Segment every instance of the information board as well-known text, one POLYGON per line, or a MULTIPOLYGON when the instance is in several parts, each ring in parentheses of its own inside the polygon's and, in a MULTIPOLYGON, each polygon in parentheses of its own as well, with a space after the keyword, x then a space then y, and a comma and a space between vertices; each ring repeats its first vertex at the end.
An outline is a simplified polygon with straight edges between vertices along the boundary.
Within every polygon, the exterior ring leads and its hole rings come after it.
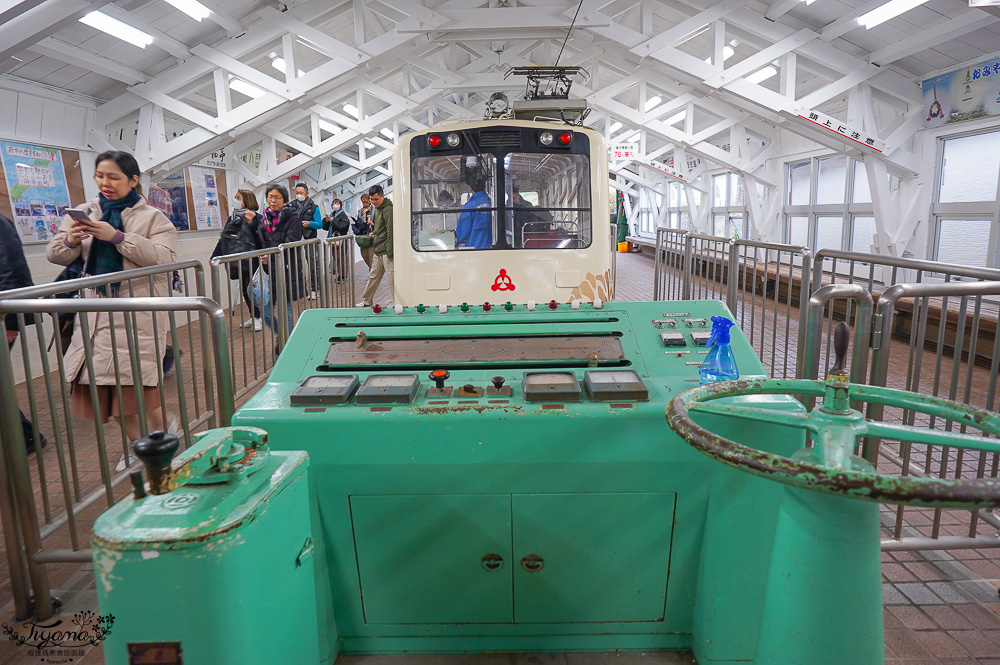
POLYGON ((0 151, 15 224, 23 242, 45 242, 57 232, 65 211, 69 206, 69 194, 61 152, 55 149, 0 140, 0 151))

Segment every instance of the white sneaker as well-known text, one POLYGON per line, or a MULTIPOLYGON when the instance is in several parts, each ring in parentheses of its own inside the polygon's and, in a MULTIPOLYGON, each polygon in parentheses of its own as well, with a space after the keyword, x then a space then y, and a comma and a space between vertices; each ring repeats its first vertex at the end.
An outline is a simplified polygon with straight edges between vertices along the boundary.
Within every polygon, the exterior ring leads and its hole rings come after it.
POLYGON ((255 332, 260 332, 263 328, 263 322, 261 318, 254 318, 253 321, 253 328, 255 332))
POLYGON ((134 442, 130 442, 128 445, 128 450, 129 460, 127 461, 125 455, 122 455, 115 468, 115 472, 120 472, 125 470, 136 459, 134 451, 134 442))
POLYGON ((363 300, 357 303, 356 302, 356 307, 371 307, 373 303, 367 302, 363 300))
POLYGON ((251 318, 243 322, 241 325, 242 328, 248 328, 254 325, 255 319, 251 318))

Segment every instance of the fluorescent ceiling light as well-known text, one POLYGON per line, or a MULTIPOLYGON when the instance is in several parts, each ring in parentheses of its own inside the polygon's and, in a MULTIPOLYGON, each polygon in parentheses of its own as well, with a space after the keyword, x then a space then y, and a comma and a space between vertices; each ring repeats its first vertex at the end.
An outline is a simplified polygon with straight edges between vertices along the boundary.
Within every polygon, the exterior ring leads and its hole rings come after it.
POLYGON ((366 139, 363 143, 365 150, 371 150, 376 148, 375 144, 372 143, 366 139))
POLYGON ((232 78, 229 83, 230 89, 252 98, 257 98, 264 95, 265 91, 239 78, 232 78))
POLYGON ((204 18, 206 18, 213 12, 196 0, 166 0, 166 2, 184 13, 200 22, 204 18))
POLYGON ((686 111, 682 110, 670 118, 665 121, 666 124, 671 125, 675 124, 685 119, 686 115, 686 111))
MULTIPOLYGON (((285 72, 285 60, 280 57, 273 57, 272 62, 272 67, 283 73, 285 72)), ((298 69, 296 74, 300 77, 304 75, 304 71, 302 69, 298 69)))
POLYGON ((774 67, 770 65, 751 74, 746 77, 747 82, 758 84, 776 75, 778 70, 774 67))
POLYGON ((394 134, 393 134, 392 130, 387 127, 380 130, 380 134, 390 140, 394 140, 395 138, 394 134))
POLYGON ((355 118, 359 118, 358 109, 351 104, 348 103, 343 105, 344 111, 355 118))
MULTIPOLYGON (((734 55, 735 52, 733 46, 725 45, 723 51, 723 61, 727 60, 734 55)), ((704 59, 706 63, 711 64, 712 57, 704 59)))
POLYGON ((648 98, 645 104, 645 111, 649 111, 654 108, 662 102, 661 96, 655 95, 652 97, 648 98))
POLYGON ((623 141, 626 143, 634 143, 639 141, 641 137, 641 133, 640 132, 636 132, 631 136, 623 141))
POLYGON ((858 23, 869 29, 901 14, 923 4, 928 0, 891 0, 891 1, 863 15, 858 18, 858 23))
POLYGON ((320 128, 332 134, 336 134, 343 130, 342 128, 324 119, 319 119, 318 124, 320 128))
POLYGON ((615 121, 610 125, 609 129, 609 133, 613 133, 617 131, 622 127, 622 123, 617 121, 615 121))
POLYGON ((79 20, 83 23, 139 47, 144 48, 153 42, 152 36, 125 23, 98 11, 89 13, 79 20))

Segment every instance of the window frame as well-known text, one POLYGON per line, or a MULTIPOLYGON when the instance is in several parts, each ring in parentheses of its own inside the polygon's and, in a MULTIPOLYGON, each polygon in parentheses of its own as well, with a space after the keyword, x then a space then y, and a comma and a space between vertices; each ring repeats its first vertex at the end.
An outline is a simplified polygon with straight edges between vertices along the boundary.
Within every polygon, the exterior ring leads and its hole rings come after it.
POLYGON ((944 154, 946 141, 988 134, 1000 133, 1000 127, 995 126, 937 136, 931 199, 931 222, 928 226, 927 260, 940 261, 940 236, 942 222, 962 219, 967 220, 981 219, 990 221, 990 229, 986 260, 986 268, 1000 268, 1000 172, 998 172, 997 192, 994 200, 967 202, 943 203, 939 201, 941 194, 941 182, 944 175, 944 154))
MULTIPOLYGON (((872 202, 854 202, 856 168, 864 168, 864 163, 841 153, 825 153, 807 159, 785 162, 783 221, 781 242, 791 244, 791 217, 807 217, 807 246, 814 254, 822 249, 857 251, 853 246, 855 220, 859 217, 874 217, 874 207, 872 202), (820 162, 828 159, 846 159, 847 165, 844 175, 844 201, 840 203, 817 204, 820 162), (809 180, 810 190, 807 205, 789 205, 791 176, 792 169, 808 163, 810 168, 809 180), (818 220, 823 217, 840 217, 842 221, 840 245, 834 248, 817 248, 818 228, 818 220)), ((865 247, 862 253, 869 253, 869 248, 865 247)))

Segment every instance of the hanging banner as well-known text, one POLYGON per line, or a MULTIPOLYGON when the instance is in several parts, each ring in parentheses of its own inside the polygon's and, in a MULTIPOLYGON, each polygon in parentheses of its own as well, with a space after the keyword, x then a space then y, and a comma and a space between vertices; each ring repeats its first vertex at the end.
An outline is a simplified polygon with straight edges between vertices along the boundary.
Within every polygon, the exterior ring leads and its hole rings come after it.
POLYGON ((192 166, 188 168, 188 175, 190 184, 193 208, 196 223, 191 227, 200 230, 221 228, 221 216, 215 170, 206 168, 192 166))
POLYGON ((68 189, 60 150, 5 141, 0 141, 0 151, 15 223, 23 242, 45 242, 57 232, 66 209, 70 206, 68 189))
POLYGON ((618 144, 612 145, 610 149, 610 158, 614 160, 626 160, 637 159, 639 156, 638 149, 639 147, 637 143, 622 143, 618 144))
POLYGON ((209 168, 213 168, 226 169, 230 168, 229 154, 224 146, 201 159, 193 164, 196 166, 203 166, 209 168))
POLYGON ((801 110, 796 114, 801 118, 807 120, 819 127, 838 134, 862 147, 881 153, 884 149, 884 141, 859 129, 851 127, 833 117, 814 110, 801 110))
POLYGON ((923 81, 923 104, 926 114, 924 127, 933 127, 991 116, 1000 115, 1000 58, 993 59, 940 76, 923 81))

